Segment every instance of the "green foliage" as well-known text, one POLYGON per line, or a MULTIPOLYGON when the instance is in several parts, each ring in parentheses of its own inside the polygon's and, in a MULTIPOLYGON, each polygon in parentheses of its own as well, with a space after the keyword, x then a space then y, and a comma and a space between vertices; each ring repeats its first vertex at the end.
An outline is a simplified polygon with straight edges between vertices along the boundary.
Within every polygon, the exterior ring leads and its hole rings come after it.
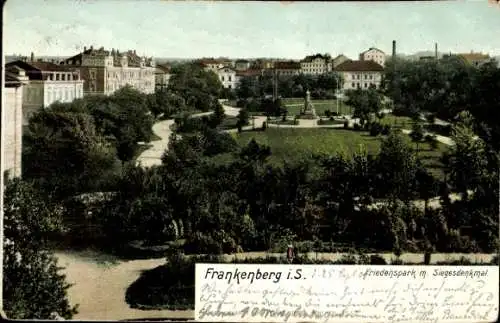
POLYGON ((370 119, 370 115, 378 113, 382 106, 382 97, 380 93, 375 89, 364 90, 360 89, 350 90, 345 94, 349 97, 348 98, 347 104, 354 108, 354 118, 360 118, 362 123, 365 121, 370 119))
POLYGON ((36 180, 41 187, 63 197, 82 192, 98 189, 100 184, 96 179, 108 177, 114 173, 115 160, 115 150, 96 129, 92 116, 84 113, 52 111, 48 109, 39 112, 32 117, 24 138, 23 164, 25 177, 36 180))
POLYGON ((4 231, 3 296, 4 311, 10 319, 50 319, 55 313, 69 320, 76 312, 76 308, 70 305, 67 296, 67 290, 69 286, 65 280, 65 276, 61 274, 56 258, 47 249, 49 239, 62 233, 62 208, 56 204, 52 204, 32 186, 18 180, 7 182, 5 194, 4 223, 4 231))

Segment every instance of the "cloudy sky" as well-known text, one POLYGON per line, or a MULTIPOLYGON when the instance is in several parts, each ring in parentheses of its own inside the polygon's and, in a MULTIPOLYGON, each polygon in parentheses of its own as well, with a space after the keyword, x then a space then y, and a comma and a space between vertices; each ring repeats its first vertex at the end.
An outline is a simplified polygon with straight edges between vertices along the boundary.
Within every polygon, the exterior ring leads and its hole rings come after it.
POLYGON ((136 49, 139 53, 151 56, 185 58, 217 56, 240 57, 278 57, 299 58, 317 52, 335 55, 343 53, 354 58, 360 51, 376 46, 390 54, 393 39, 397 41, 399 53, 412 53, 423 50, 433 50, 435 41, 439 44, 439 52, 458 52, 483 51, 495 56, 500 54, 500 6, 491 4, 486 0, 423 2, 359 2, 250 2, 110 0, 7 0, 4 9, 4 53, 29 55, 32 50, 37 55, 54 55, 69 56, 91 45, 95 47, 117 48, 121 50, 136 49))

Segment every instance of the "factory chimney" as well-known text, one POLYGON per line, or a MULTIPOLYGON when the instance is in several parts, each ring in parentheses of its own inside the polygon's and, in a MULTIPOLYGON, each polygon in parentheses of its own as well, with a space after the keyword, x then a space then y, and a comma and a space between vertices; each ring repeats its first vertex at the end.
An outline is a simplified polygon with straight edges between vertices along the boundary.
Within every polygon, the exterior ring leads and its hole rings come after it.
POLYGON ((438 57, 438 45, 439 44, 435 43, 435 58, 437 61, 438 57))
POLYGON ((392 58, 394 59, 396 56, 396 42, 397 41, 393 40, 392 45, 392 58))
POLYGON ((31 56, 30 59, 31 57, 31 62, 34 62, 35 61, 35 57, 33 52, 31 52, 31 56))

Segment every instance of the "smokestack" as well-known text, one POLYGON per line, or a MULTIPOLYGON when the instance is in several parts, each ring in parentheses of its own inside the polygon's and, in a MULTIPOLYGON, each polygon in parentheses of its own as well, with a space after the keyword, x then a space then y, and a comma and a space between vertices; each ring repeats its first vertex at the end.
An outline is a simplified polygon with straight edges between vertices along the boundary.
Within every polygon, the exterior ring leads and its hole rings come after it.
POLYGON ((33 52, 31 52, 31 57, 30 57, 32 62, 36 61, 35 60, 35 57, 33 52))
POLYGON ((392 58, 395 58, 396 56, 396 42, 397 41, 393 40, 392 45, 392 58))
POLYGON ((438 45, 439 44, 435 43, 435 59, 438 59, 438 45))

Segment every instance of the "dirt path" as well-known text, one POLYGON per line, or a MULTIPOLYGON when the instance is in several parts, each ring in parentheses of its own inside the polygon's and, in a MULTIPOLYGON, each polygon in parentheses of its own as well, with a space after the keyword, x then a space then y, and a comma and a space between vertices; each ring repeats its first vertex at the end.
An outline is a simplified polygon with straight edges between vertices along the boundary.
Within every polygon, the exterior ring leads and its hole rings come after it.
POLYGON ((143 270, 152 269, 165 263, 165 258, 128 261, 118 261, 111 259, 104 259, 96 253, 79 253, 59 252, 55 254, 59 260, 59 265, 66 267, 64 271, 67 276, 67 281, 75 286, 69 288, 69 297, 71 304, 79 304, 79 313, 73 319, 80 320, 112 320, 167 317, 176 318, 190 318, 194 316, 193 311, 179 311, 157 310, 147 311, 135 309, 131 309, 125 301, 125 293, 130 284, 137 280, 143 270))

